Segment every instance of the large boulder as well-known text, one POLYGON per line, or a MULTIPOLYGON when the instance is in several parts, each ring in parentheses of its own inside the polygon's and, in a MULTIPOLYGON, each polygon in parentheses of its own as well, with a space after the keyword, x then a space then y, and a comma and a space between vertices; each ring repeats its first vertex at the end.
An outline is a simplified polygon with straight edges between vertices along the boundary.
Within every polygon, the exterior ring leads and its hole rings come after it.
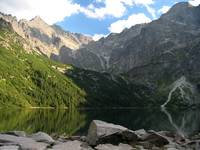
POLYGON ((90 145, 95 145, 108 143, 115 144, 115 145, 123 142, 124 141, 134 141, 137 139, 137 135, 132 131, 122 126, 118 125, 116 125, 109 123, 98 120, 95 120, 91 122, 90 126, 88 131, 87 140, 90 145))
POLYGON ((55 142, 52 138, 52 137, 47 134, 43 132, 37 132, 39 133, 32 134, 30 137, 36 141, 39 142, 44 142, 50 144, 55 142))

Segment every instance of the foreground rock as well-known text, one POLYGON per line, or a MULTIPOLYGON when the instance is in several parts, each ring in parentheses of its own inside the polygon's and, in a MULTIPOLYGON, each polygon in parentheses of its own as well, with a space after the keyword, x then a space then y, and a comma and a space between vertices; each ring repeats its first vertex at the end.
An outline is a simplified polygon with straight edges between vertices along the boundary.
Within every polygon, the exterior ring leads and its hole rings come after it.
POLYGON ((112 124, 97 120, 94 120, 90 125, 87 137, 74 136, 72 137, 65 137, 61 136, 54 139, 47 134, 43 132, 39 132, 28 136, 25 132, 21 131, 12 131, 0 134, 0 150, 195 150, 200 149, 200 137, 199 135, 189 139, 180 136, 174 133, 165 131, 156 132, 151 130, 150 131, 146 131, 142 129, 135 131, 130 130, 122 126, 112 124))
POLYGON ((50 144, 56 142, 51 138, 53 137, 51 137, 47 134, 43 132, 37 132, 39 133, 32 134, 30 137, 36 141, 38 142, 42 142, 49 143, 50 144))
POLYGON ((26 150, 26 149, 29 150, 44 150, 47 146, 47 144, 45 143, 37 142, 34 140, 30 138, 26 137, 21 137, 12 135, 0 134, 0 144, 1 142, 3 146, 10 145, 8 144, 12 145, 10 144, 17 146, 19 146, 21 149, 26 150))
POLYGON ((127 129, 127 128, 117 125, 112 124, 97 120, 94 120, 90 125, 88 133, 87 140, 90 145, 95 145, 102 144, 106 143, 117 144, 124 140, 131 141, 136 141, 138 137, 137 136, 133 131, 127 129))
POLYGON ((117 146, 115 146, 111 144, 102 144, 104 145, 99 145, 96 147, 95 148, 95 149, 100 150, 133 150, 133 147, 129 146, 131 145, 125 144, 120 144, 117 146))
POLYGON ((87 145, 87 143, 84 143, 76 140, 74 141, 70 141, 58 144, 54 146, 53 146, 52 150, 94 150, 92 148, 87 145))

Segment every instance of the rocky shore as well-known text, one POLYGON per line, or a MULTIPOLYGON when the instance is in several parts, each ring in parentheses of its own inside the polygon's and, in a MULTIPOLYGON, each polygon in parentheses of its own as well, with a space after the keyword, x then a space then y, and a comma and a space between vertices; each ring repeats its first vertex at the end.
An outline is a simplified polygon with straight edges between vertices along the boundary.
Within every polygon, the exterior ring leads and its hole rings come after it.
POLYGON ((90 125, 87 136, 74 136, 70 137, 60 136, 50 136, 44 132, 40 132, 29 135, 22 131, 12 131, 8 132, 0 133, 0 150, 200 150, 200 135, 193 136, 192 138, 187 138, 175 133, 164 131, 156 132, 152 130, 146 131, 143 129, 135 131, 130 130, 122 126, 116 125, 98 120, 93 120, 90 125))

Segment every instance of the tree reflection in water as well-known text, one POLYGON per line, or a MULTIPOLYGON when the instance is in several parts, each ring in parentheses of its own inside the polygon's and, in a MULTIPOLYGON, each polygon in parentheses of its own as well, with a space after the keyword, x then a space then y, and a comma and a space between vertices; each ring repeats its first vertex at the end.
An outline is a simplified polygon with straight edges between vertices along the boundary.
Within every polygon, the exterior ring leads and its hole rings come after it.
POLYGON ((52 134, 51 133, 72 135, 76 134, 80 135, 87 134, 87 132, 89 125, 92 120, 101 120, 121 125, 133 130, 142 129, 148 130, 165 131, 174 131, 178 133, 183 136, 186 136, 194 134, 200 131, 200 109, 190 110, 170 110, 148 109, 100 109, 80 110, 74 109, 66 110, 58 109, 60 110, 48 109, 0 109, 0 131, 22 130, 31 133, 35 132, 42 131, 52 134))

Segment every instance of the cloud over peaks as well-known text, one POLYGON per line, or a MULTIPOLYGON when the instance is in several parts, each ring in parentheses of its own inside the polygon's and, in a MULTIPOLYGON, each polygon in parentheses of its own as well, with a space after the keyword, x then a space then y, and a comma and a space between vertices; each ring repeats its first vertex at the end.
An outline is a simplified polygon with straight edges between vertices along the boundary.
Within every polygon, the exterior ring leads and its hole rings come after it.
POLYGON ((17 16, 18 19, 23 19, 21 18, 28 19, 28 20, 36 16, 41 16, 47 23, 52 24, 59 21, 62 21, 65 17, 70 16, 73 14, 78 13, 80 6, 81 5, 73 3, 71 0, 1 0, 0 3, 0 11, 17 16))
POLYGON ((109 31, 113 33, 118 33, 122 32, 125 28, 130 28, 130 27, 135 25, 138 24, 151 22, 151 19, 146 16, 145 14, 141 13, 137 14, 134 14, 130 16, 129 16, 127 20, 119 20, 111 24, 109 28, 109 31))
POLYGON ((200 4, 200 0, 190 0, 189 3, 194 6, 198 6, 200 4))

